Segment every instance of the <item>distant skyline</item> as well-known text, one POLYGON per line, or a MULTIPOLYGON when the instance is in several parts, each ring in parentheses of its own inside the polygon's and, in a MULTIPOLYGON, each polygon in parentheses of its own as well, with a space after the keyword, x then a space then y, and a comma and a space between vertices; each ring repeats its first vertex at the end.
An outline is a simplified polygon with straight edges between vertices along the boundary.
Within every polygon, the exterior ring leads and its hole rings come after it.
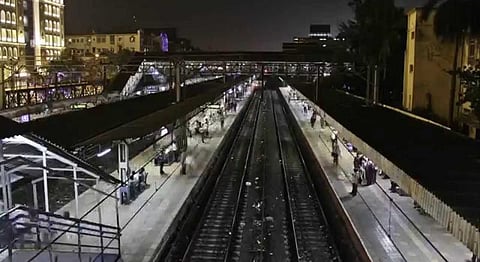
MULTIPOLYGON (((277 0, 273 4, 266 0, 247 0, 239 1, 211 0, 197 1, 177 0, 66 0, 65 18, 66 33, 76 33, 89 32, 93 30, 110 31, 115 31, 127 28, 154 27, 176 27, 179 36, 191 39, 194 45, 206 50, 243 50, 276 51, 281 49, 282 42, 291 41, 294 36, 307 36, 310 24, 331 24, 333 32, 337 32, 336 28, 339 23, 352 17, 352 12, 348 5, 348 0, 277 0)), ((402 7, 409 8, 423 4, 424 0, 396 0, 397 4, 402 7)))

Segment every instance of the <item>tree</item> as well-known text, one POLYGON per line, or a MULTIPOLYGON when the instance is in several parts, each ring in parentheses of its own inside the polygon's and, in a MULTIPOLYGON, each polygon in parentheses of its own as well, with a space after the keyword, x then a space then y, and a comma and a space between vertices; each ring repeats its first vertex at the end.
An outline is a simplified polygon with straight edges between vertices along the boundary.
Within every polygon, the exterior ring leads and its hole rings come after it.
POLYGON ((354 12, 354 19, 340 24, 340 33, 346 37, 350 44, 350 53, 366 68, 367 92, 367 103, 369 103, 371 97, 370 92, 370 87, 371 69, 377 70, 375 75, 381 71, 383 72, 383 79, 386 79, 388 70, 389 58, 392 53, 392 49, 396 47, 401 40, 406 30, 405 18, 402 9, 396 7, 393 0, 353 0, 348 3, 352 8, 354 12))
MULTIPOLYGON (((476 37, 480 36, 480 16, 477 15, 480 11, 480 1, 476 0, 429 0, 423 9, 422 16, 422 20, 427 20, 435 10, 435 14, 433 22, 434 30, 437 37, 442 41, 453 43, 455 47, 454 54, 452 61, 452 67, 449 72, 451 74, 449 110, 449 123, 453 125, 457 81, 457 77, 460 76, 462 71, 459 64, 459 57, 461 53, 466 36, 471 36, 476 37)), ((467 98, 476 100, 473 94, 479 94, 479 91, 466 91, 471 95, 467 98)))
POLYGON ((133 52, 127 49, 121 49, 123 50, 118 50, 120 51, 116 53, 110 52, 105 53, 104 55, 108 58, 109 62, 110 63, 116 66, 123 66, 127 64, 133 56, 134 54, 133 52))

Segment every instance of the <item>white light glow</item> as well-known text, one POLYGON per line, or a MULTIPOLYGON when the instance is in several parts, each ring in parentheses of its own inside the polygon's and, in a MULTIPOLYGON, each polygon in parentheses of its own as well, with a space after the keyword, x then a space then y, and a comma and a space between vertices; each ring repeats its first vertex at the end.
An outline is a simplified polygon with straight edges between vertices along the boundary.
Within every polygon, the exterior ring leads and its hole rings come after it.
POLYGON ((97 154, 97 157, 102 157, 106 155, 111 152, 112 149, 110 148, 107 149, 97 154))

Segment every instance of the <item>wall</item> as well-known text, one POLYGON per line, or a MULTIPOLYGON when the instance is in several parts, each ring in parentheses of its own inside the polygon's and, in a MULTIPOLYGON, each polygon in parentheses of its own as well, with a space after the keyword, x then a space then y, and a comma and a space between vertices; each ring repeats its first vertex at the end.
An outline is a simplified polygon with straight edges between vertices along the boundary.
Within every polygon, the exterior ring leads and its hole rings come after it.
POLYGON ((74 53, 82 56, 89 53, 94 54, 99 54, 105 51, 117 53, 122 49, 127 49, 131 51, 141 51, 140 49, 141 37, 140 32, 131 32, 133 33, 111 34, 101 34, 79 35, 73 35, 67 36, 67 47, 75 51, 81 51, 74 53))
MULTIPOLYGON (((339 132, 339 137, 344 138, 354 144, 358 150, 374 162, 377 166, 388 174, 391 180, 398 184, 400 188, 410 195, 412 199, 416 201, 430 216, 438 222, 449 232, 456 238, 466 245, 472 252, 480 256, 480 233, 478 228, 468 222, 451 208, 417 182, 401 169, 361 139, 344 127, 332 117, 324 112, 321 108, 315 105, 316 110, 325 114, 325 118, 328 124, 334 128, 339 132)), ((299 93, 298 93, 302 99, 308 99, 299 93)))
MULTIPOLYGON (((459 101, 460 82, 458 78, 454 97, 455 101, 452 109, 450 102, 451 98, 451 85, 452 75, 448 72, 453 69, 453 63, 455 51, 455 45, 453 41, 443 40, 436 37, 433 24, 435 12, 425 21, 421 20, 421 9, 413 9, 408 14, 407 48, 405 54, 404 89, 403 105, 405 109, 410 110, 430 111, 436 116, 441 119, 435 119, 446 123, 449 119, 450 110, 453 110, 454 118, 454 122, 462 112, 462 107, 455 104, 459 101)), ((469 39, 467 38, 460 48, 458 56, 458 67, 467 64, 469 59, 468 54, 469 39)))

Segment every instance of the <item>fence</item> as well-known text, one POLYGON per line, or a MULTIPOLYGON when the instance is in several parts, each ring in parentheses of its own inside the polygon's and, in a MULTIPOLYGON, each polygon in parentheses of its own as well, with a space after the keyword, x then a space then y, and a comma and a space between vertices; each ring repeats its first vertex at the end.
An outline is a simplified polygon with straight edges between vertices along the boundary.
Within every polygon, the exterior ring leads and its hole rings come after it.
MULTIPOLYGON (((315 105, 314 106, 318 112, 324 112, 326 121, 333 127, 347 140, 356 145, 359 151, 364 153, 370 159, 386 172, 393 181, 416 201, 419 205, 428 214, 443 226, 456 238, 459 240, 476 255, 480 257, 480 232, 478 228, 470 223, 432 193, 430 192, 393 163, 384 157, 377 151, 340 124, 332 117, 325 112, 318 106, 315 105)), ((308 100, 306 97, 298 93, 303 100, 308 100)))
POLYGON ((2 224, 0 248, 0 254, 7 252, 7 261, 32 261, 40 259, 44 261, 75 260, 82 261, 110 261, 120 258, 120 232, 119 227, 78 219, 40 211, 23 206, 19 206, 0 216, 0 220, 2 224))

